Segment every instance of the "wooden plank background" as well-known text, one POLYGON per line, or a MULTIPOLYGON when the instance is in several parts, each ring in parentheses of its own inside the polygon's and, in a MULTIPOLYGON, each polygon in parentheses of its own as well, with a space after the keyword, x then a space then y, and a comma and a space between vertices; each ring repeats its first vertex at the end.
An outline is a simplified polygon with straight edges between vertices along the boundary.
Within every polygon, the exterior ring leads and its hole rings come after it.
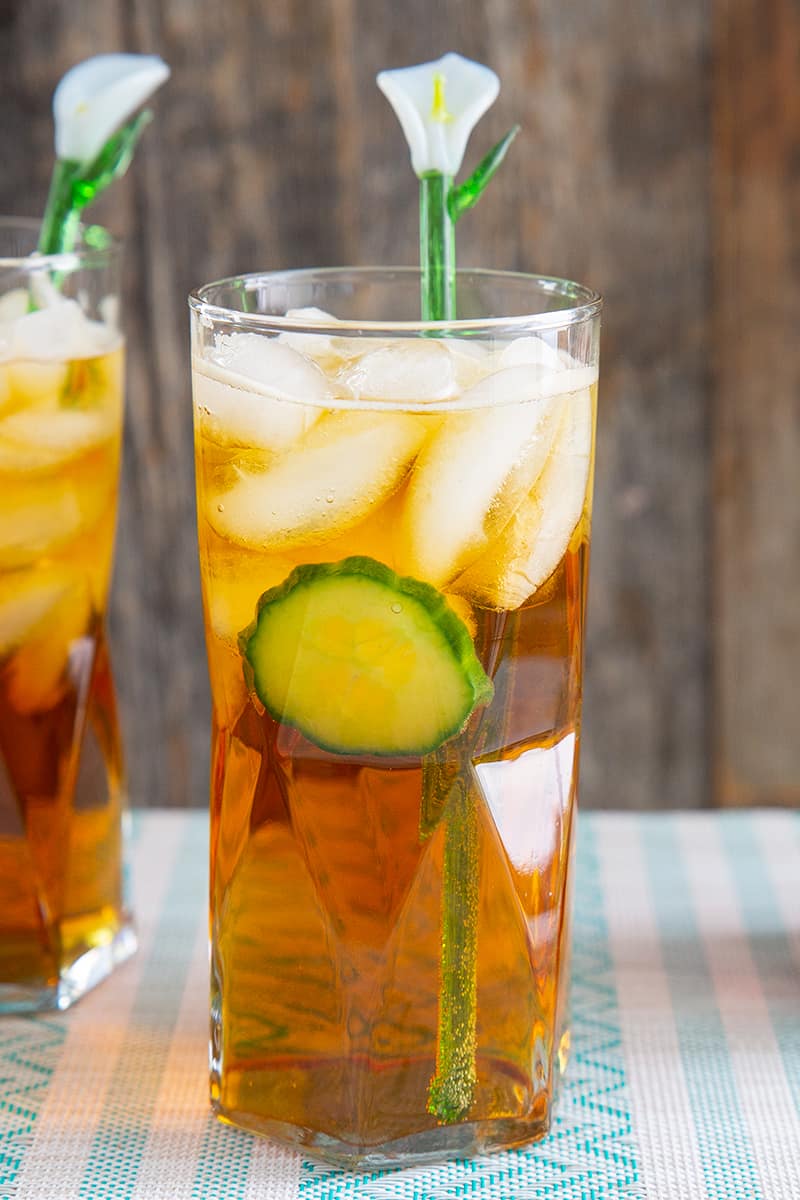
POLYGON ((493 65, 503 80, 502 94, 474 138, 472 157, 519 119, 524 132, 478 210, 459 226, 460 262, 572 275, 606 294, 582 794, 587 806, 656 807, 800 801, 797 679, 800 675, 798 451, 800 447, 800 103, 800 14, 792 0, 596 0, 584 3, 511 0, 301 0, 0 0, 0 211, 41 213, 51 164, 50 92, 67 66, 92 53, 120 49, 161 53, 174 68, 130 175, 94 212, 128 240, 126 298, 130 353, 128 424, 111 632, 135 804, 202 805, 207 793, 209 712, 195 549, 185 294, 199 282, 245 269, 415 260, 415 186, 397 122, 373 84, 376 71, 458 50, 493 65))

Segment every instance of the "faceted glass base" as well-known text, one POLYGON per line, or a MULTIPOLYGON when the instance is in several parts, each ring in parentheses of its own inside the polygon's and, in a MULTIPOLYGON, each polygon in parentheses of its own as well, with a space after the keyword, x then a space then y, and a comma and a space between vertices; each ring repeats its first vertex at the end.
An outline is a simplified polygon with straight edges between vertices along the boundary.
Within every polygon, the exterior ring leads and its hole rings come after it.
POLYGON ((379 1070, 371 1070, 366 1063, 341 1060, 285 1062, 263 1060, 259 1071, 217 1073, 212 1062, 211 1097, 213 1111, 223 1122, 283 1142, 333 1166, 351 1169, 410 1165, 511 1149, 543 1137, 549 1128, 558 1079, 553 1080, 554 1087, 535 1092, 526 1087, 522 1074, 501 1061, 479 1057, 477 1064, 481 1095, 490 1094, 492 1104, 478 1103, 468 1119, 442 1124, 425 1111, 424 1095, 435 1065, 428 1057, 383 1063, 379 1070))
POLYGON ((0 1014, 18 1014, 67 1009, 85 994, 110 975, 113 970, 132 956, 138 946, 133 924, 126 922, 118 930, 113 938, 105 944, 88 948, 61 971, 57 982, 27 985, 22 983, 0 984, 0 1014))
POLYGON ((525 1119, 511 1118, 459 1123, 451 1126, 442 1126, 378 1145, 355 1145, 316 1130, 258 1118, 251 1113, 225 1110, 218 1102, 212 1102, 213 1111, 222 1122, 280 1142, 335 1167, 351 1170, 367 1170, 420 1165, 513 1149, 543 1138, 549 1132, 549 1115, 525 1119))

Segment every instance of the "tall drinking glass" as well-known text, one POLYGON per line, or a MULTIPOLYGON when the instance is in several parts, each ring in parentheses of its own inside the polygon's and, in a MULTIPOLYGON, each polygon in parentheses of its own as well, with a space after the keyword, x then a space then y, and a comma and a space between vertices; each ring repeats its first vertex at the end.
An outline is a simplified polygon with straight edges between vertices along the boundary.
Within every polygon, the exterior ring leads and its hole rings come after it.
POLYGON ((557 1079, 568 1057, 569 887, 577 779, 600 306, 596 293, 562 280, 478 271, 458 273, 458 321, 420 324, 418 270, 343 269, 246 276, 208 285, 191 296, 199 540, 213 706, 211 877, 211 1095, 223 1120, 291 1142, 335 1164, 390 1164, 510 1147, 540 1137, 549 1127, 557 1079))
POLYGON ((0 1012, 67 1007, 131 953, 136 946, 124 895, 122 831, 124 786, 119 732, 104 627, 115 526, 123 407, 123 341, 118 326, 118 245, 98 226, 84 230, 74 251, 49 257, 35 255, 38 222, 2 218, 0 222, 0 1012))

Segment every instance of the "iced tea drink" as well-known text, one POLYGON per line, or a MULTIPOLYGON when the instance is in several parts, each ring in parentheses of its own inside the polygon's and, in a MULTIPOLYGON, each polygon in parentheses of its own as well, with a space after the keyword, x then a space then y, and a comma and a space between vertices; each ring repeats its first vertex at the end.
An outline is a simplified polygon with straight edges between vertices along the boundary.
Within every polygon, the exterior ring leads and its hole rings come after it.
MULTIPOLYGON (((104 629, 115 526, 123 402, 123 343, 114 321, 115 303, 111 297, 113 246, 94 245, 45 263, 20 256, 0 261, 0 887, 0 1012, 67 1006, 134 949, 123 892, 121 837, 123 785, 120 739, 104 629), (105 315, 92 311, 94 299, 103 297, 105 315)), ((36 228, 3 226, 0 234, 23 249, 36 228)))
POLYGON ((212 1100, 223 1120, 297 1143, 337 1164, 404 1162, 515 1145, 544 1134, 570 1043, 566 1006, 570 864, 580 731, 581 679, 592 476, 599 301, 573 284, 478 274, 459 277, 459 294, 468 311, 544 312, 540 316, 454 322, 447 327, 366 325, 358 318, 414 312, 417 273, 365 271, 257 277, 210 286, 193 298, 193 373, 200 552, 213 706, 211 877, 212 935, 212 1100))

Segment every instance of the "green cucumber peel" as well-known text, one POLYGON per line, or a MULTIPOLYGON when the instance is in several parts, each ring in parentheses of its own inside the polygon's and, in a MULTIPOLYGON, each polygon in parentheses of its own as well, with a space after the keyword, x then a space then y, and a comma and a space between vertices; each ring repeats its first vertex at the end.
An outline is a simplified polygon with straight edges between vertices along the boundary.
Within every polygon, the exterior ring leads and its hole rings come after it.
MULTIPOLYGON (((276 721, 295 729, 324 750, 343 755, 371 755, 396 758, 429 754, 463 730, 475 709, 490 702, 495 689, 476 656, 468 629, 440 592, 429 584, 407 576, 399 576, 384 564, 365 556, 352 556, 338 562, 298 565, 282 583, 264 592, 258 601, 255 619, 238 637, 246 685, 276 721), (349 703, 350 686, 385 687, 381 674, 386 654, 391 665, 397 646, 416 648, 424 655, 420 662, 434 686, 434 695, 445 704, 445 708, 418 703, 411 718, 393 725, 382 713, 363 708, 363 688, 356 688, 361 701, 349 703), (348 644, 327 643, 322 651, 315 636, 315 623, 343 619, 345 614, 356 622, 364 618, 374 625, 384 623, 374 661, 348 671, 348 644), (315 692, 313 683, 327 667, 326 656, 339 665, 329 669, 341 690, 337 705, 332 705, 324 687, 315 692)), ((407 696, 408 706, 414 703, 415 695, 407 696)), ((345 637, 353 629, 345 623, 345 637)))

